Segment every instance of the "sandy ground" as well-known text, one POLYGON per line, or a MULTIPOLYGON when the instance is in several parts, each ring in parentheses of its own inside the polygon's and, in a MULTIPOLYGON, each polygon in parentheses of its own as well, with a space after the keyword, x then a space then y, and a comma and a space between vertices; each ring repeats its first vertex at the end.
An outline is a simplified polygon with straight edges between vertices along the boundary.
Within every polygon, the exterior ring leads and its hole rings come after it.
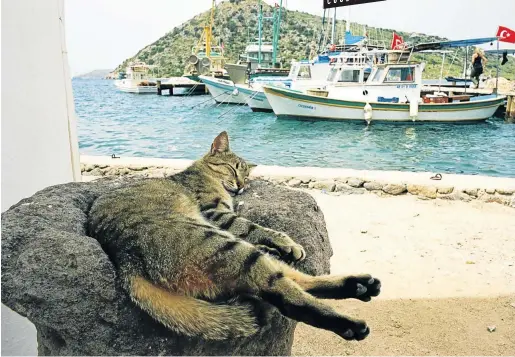
POLYGON ((359 342, 348 342, 331 333, 302 324, 297 327, 293 349, 294 355, 515 355, 515 210, 497 204, 477 202, 468 203, 437 200, 423 201, 412 196, 392 197, 388 198, 371 195, 333 196, 308 190, 313 195, 324 213, 334 253, 331 262, 332 274, 370 273, 382 280, 382 294, 370 304, 357 301, 326 301, 339 311, 353 317, 365 319, 371 327, 371 333, 366 340, 359 342), (487 326, 497 326, 494 332, 487 332, 487 326))

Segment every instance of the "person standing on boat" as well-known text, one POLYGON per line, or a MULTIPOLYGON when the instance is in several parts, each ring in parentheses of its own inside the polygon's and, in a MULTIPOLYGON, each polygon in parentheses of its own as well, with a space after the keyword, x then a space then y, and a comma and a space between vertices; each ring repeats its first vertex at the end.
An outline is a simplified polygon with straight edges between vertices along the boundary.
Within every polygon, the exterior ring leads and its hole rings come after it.
POLYGON ((480 75, 483 73, 485 65, 488 61, 485 56, 483 50, 479 48, 476 48, 472 56, 472 63, 471 78, 477 89, 479 86, 479 79, 480 75))

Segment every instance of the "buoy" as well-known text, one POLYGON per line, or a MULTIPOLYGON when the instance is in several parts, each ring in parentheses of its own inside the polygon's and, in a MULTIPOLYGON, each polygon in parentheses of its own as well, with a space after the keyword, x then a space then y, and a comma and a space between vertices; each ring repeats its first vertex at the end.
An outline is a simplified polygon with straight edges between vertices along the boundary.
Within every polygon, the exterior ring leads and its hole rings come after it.
POLYGON ((232 94, 233 96, 237 96, 239 93, 238 89, 236 88, 232 91, 232 94))
POLYGON ((372 119, 372 106, 367 102, 364 108, 364 118, 367 123, 367 125, 369 125, 372 119))
POLYGON ((417 119, 419 107, 419 104, 417 100, 411 100, 409 104, 410 110, 410 116, 414 122, 417 119))

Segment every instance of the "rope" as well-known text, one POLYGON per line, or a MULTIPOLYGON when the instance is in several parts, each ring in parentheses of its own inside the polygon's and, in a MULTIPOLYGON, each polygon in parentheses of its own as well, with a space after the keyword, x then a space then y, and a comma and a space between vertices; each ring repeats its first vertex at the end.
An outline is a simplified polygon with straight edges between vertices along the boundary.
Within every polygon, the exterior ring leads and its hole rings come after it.
MULTIPOLYGON (((260 92, 256 91, 257 92, 253 93, 245 103, 240 103, 235 106, 235 108, 231 108, 231 109, 221 114, 217 119, 218 119, 224 116, 230 112, 237 110, 235 109, 240 109, 244 106, 247 106, 250 101, 251 100, 260 92)), ((223 119, 216 123, 218 124, 222 122, 223 120, 223 119)))
POLYGON ((198 104, 190 108, 192 109, 196 108, 198 106, 208 102, 212 100, 213 99, 215 99, 222 95, 227 94, 227 92, 224 92, 214 97, 210 97, 209 99, 198 104))

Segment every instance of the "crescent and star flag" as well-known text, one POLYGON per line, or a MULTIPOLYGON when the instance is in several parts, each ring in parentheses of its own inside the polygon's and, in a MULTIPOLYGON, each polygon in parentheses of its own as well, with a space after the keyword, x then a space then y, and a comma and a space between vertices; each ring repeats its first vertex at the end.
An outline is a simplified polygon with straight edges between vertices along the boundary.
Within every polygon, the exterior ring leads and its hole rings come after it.
POLYGON ((499 41, 511 43, 515 43, 515 31, 503 26, 499 26, 496 37, 499 37, 499 41))
POLYGON ((403 38, 394 32, 393 35, 392 43, 391 44, 391 49, 394 50, 398 49, 402 49, 404 42, 403 38))

